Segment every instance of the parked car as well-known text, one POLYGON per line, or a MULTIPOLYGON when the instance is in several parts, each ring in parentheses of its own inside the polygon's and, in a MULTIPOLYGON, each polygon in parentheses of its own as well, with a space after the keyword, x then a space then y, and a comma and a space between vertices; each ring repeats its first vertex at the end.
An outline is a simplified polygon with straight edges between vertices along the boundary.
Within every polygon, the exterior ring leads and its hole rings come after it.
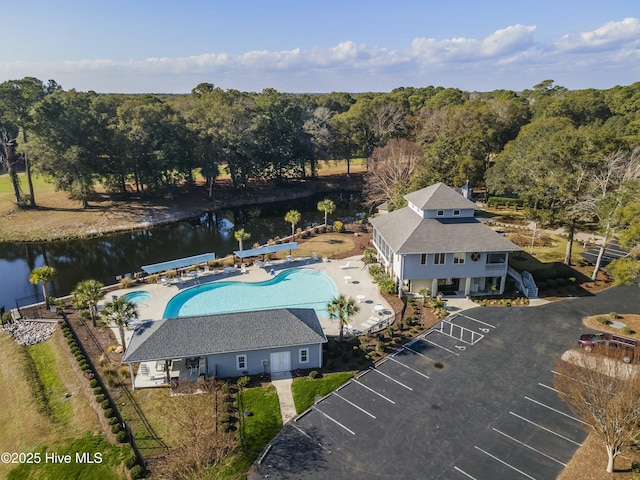
POLYGON ((607 333, 599 333, 597 334, 584 334, 580 336, 579 344, 585 351, 590 352, 596 349, 610 356, 620 357, 626 364, 639 359, 640 353, 639 342, 634 339, 607 333))

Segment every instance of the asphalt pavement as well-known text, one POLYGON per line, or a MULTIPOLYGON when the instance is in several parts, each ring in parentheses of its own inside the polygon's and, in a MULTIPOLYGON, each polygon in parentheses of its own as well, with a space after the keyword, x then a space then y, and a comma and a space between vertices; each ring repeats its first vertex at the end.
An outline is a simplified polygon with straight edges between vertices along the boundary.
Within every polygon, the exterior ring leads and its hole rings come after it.
POLYGON ((481 307, 455 312, 431 330, 411 341, 371 369, 363 372, 286 425, 265 450, 252 469, 248 478, 295 479, 458 479, 462 480, 529 479, 538 480, 556 478, 587 436, 584 426, 558 398, 553 386, 554 366, 566 350, 576 346, 579 335, 587 331, 580 321, 584 316, 607 312, 636 313, 640 311, 640 291, 637 285, 611 289, 591 297, 574 298, 534 307, 481 307))

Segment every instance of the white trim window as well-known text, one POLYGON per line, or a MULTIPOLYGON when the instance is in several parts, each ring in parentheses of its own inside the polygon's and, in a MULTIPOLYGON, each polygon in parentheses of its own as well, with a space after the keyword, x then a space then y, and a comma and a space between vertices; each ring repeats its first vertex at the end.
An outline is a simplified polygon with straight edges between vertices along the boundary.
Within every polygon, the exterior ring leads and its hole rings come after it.
POLYGON ((420 260, 420 264, 422 265, 426 265, 427 263, 427 254, 421 254, 420 260))
POLYGON ((446 262, 446 254, 444 253, 437 253, 435 254, 434 255, 434 265, 444 265, 446 262))
POLYGON ((456 264, 463 264, 465 263, 466 253, 463 252, 453 253, 453 263, 456 264))
POLYGON ((439 216, 444 216, 444 210, 437 210, 437 211, 436 215, 439 216))
POLYGON ((302 348, 300 349, 299 350, 299 363, 302 364, 309 363, 309 349, 307 348, 302 348))
POLYGON ((246 353, 241 355, 236 355, 236 369, 239 370, 246 370, 247 368, 247 357, 246 353))

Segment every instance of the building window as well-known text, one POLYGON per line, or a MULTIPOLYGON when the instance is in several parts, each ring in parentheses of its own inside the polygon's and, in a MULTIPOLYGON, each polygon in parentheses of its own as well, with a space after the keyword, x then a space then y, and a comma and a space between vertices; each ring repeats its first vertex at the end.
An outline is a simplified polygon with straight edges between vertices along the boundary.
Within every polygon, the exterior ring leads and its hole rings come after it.
POLYGON ((502 264, 506 263, 506 253, 489 253, 487 256, 487 264, 502 264))
POLYGON ((445 264, 446 254, 442 253, 438 253, 434 254, 434 264, 437 265, 443 265, 445 264))
POLYGON ((304 348, 299 350, 299 363, 308 363, 309 361, 309 355, 308 348, 304 348))
POLYGON ((465 262, 466 253, 454 253, 453 256, 453 263, 456 264, 464 264, 465 262))
POLYGON ((444 216, 444 210, 437 210, 437 216, 444 216))
POLYGON ((459 216, 460 214, 460 210, 453 210, 453 216, 459 216))
POLYGON ((421 265, 426 265, 427 263, 427 254, 421 254, 421 258, 420 261, 421 265))
POLYGON ((237 355, 236 358, 236 368, 239 370, 246 370, 246 355, 237 355))

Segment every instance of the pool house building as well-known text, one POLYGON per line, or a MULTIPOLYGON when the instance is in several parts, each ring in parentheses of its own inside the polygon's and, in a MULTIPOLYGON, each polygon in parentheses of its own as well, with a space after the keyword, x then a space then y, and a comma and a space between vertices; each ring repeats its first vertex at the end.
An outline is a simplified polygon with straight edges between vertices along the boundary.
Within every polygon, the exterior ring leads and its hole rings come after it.
POLYGON ((134 388, 155 386, 182 381, 213 377, 220 378, 283 372, 299 369, 320 368, 322 364, 322 347, 327 340, 314 308, 282 308, 278 309, 261 310, 175 318, 140 323, 135 329, 121 363, 129 364, 134 388), (134 377, 133 364, 140 365, 134 377))
POLYGON ((373 241, 381 265, 399 285, 399 293, 417 293, 424 288, 428 288, 433 296, 440 294, 456 296, 475 295, 486 295, 503 293, 508 273, 508 254, 522 249, 475 218, 475 204, 457 191, 441 183, 405 195, 408 206, 370 219, 373 226, 373 241))

